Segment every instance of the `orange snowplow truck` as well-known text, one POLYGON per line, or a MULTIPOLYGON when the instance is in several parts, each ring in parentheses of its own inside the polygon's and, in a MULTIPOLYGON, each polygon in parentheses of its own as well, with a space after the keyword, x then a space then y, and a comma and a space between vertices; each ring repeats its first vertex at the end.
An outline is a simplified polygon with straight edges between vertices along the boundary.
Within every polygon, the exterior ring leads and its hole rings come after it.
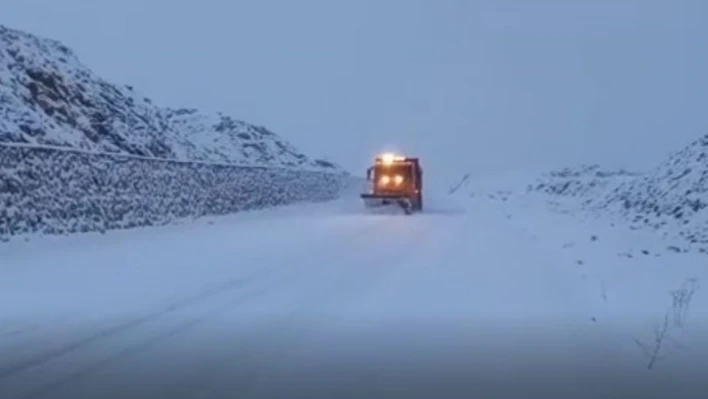
POLYGON ((418 158, 398 156, 391 154, 385 154, 376 158, 374 165, 367 170, 367 180, 372 181, 372 192, 360 194, 367 208, 378 207, 388 205, 399 205, 406 214, 422 211, 423 204, 422 197, 422 176, 423 172, 418 158))

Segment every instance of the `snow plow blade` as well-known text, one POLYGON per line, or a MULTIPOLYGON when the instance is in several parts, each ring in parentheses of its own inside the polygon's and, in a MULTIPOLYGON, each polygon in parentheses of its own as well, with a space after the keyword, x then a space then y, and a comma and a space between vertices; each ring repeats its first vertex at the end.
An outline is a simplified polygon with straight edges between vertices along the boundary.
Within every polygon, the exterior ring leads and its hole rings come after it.
POLYGON ((413 202, 407 196, 401 195, 395 195, 375 194, 365 193, 360 195, 364 202, 365 208, 377 208, 394 205, 398 206, 407 214, 411 214, 414 210, 413 202))

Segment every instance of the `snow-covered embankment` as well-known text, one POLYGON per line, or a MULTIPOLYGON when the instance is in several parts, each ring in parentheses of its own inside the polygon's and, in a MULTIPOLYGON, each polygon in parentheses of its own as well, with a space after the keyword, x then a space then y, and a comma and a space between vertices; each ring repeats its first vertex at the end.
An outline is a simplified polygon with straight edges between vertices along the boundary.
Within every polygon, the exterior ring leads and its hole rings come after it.
POLYGON ((119 155, 94 154, 58 149, 9 146, 0 145, 0 170, 4 171, 0 184, 0 238, 29 233, 73 233, 164 224, 178 218, 225 214, 245 210, 303 202, 315 202, 336 199, 348 186, 353 178, 340 173, 268 167, 253 167, 139 158, 119 155))
POLYGON ((221 113, 207 113, 192 109, 171 109, 158 106, 133 88, 108 82, 82 64, 70 49, 61 43, 0 25, 0 241, 21 234, 87 232, 167 223, 176 218, 223 214, 261 207, 335 199, 348 184, 348 174, 332 162, 307 156, 281 137, 265 128, 234 119, 221 113))

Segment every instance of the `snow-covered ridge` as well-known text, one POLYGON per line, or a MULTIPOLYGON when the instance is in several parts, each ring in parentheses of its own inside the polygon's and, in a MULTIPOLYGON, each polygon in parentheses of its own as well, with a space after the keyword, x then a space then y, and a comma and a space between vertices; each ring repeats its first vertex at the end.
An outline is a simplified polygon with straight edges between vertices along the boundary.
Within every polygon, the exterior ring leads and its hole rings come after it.
POLYGON ((634 180, 639 175, 625 170, 615 171, 602 170, 599 165, 582 165, 574 168, 568 167, 557 171, 553 171, 542 174, 535 182, 528 184, 526 190, 530 192, 539 192, 551 195, 578 198, 582 199, 584 205, 592 207, 598 206, 604 206, 603 196, 607 193, 617 189, 626 182, 634 180))
POLYGON ((708 213, 706 212, 708 188, 708 135, 705 135, 682 149, 670 155, 668 159, 649 172, 625 183, 606 195, 604 199, 607 206, 632 222, 636 226, 644 225, 656 229, 672 228, 676 230, 673 234, 683 237, 689 242, 704 247, 708 244, 708 213))
POLYGON ((81 64, 68 48, 57 42, 0 26, 0 240, 33 233, 68 233, 98 231, 169 223, 179 218, 226 214, 246 210, 304 202, 335 200, 353 181, 351 176, 332 162, 310 158, 269 130, 230 118, 222 114, 210 115, 187 109, 176 110, 158 107, 130 87, 120 87, 105 81, 81 64))
POLYGON ((155 158, 248 165, 259 165, 341 172, 338 166, 329 161, 311 159, 274 133, 263 127, 252 125, 219 113, 214 115, 202 113, 192 109, 170 109, 157 106, 130 86, 121 86, 105 81, 80 62, 70 49, 56 41, 42 38, 0 25, 0 142, 21 143, 73 148, 99 153, 116 153, 155 158))
POLYGON ((708 252, 708 149, 708 134, 689 144, 681 150, 669 155, 668 159, 645 173, 634 173, 626 171, 604 171, 598 165, 582 166, 536 175, 513 176, 513 189, 509 191, 510 182, 497 182, 481 191, 471 177, 465 184, 467 193, 491 193, 510 195, 538 194, 550 199, 556 208, 575 211, 595 217, 608 217, 630 224, 633 229, 648 229, 670 238, 679 238, 686 243, 685 250, 695 247, 701 251, 708 252))

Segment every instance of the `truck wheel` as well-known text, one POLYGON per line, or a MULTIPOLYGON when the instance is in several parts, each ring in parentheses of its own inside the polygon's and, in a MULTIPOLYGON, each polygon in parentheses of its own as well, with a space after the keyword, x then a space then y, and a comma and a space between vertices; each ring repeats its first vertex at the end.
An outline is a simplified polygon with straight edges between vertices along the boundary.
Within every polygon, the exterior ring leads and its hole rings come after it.
POLYGON ((415 205, 414 205, 409 199, 399 200, 399 204, 403 210, 406 215, 410 215, 412 212, 415 205))

